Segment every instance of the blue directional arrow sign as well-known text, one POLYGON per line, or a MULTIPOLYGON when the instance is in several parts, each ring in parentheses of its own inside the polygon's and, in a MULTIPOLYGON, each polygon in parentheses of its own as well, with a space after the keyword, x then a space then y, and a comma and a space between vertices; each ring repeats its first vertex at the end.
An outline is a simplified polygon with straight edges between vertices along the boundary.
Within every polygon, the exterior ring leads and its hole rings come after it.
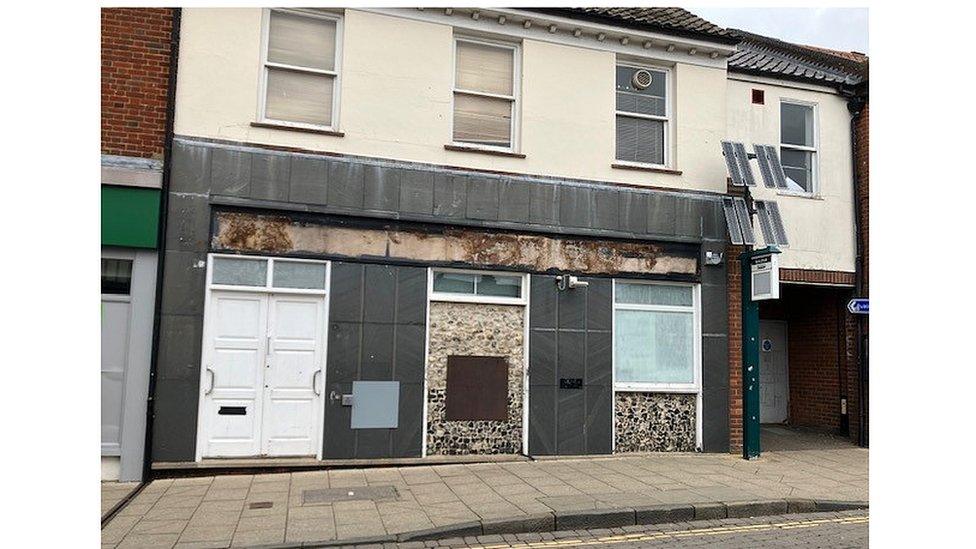
POLYGON ((869 298, 855 298, 850 300, 847 306, 850 313, 855 314, 869 314, 869 298))

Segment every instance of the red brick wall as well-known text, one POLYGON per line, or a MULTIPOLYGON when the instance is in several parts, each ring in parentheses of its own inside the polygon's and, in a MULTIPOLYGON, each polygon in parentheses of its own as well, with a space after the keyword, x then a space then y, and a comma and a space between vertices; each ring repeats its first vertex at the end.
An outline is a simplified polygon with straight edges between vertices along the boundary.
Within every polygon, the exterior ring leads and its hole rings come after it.
POLYGON ((742 378, 741 374, 742 344, 741 275, 738 256, 744 251, 744 247, 729 245, 726 250, 728 306, 728 346, 729 368, 729 437, 730 453, 736 453, 741 452, 743 439, 742 408, 742 378))
POLYGON ((869 268, 868 262, 869 242, 869 115, 869 104, 866 103, 855 125, 855 130, 857 141, 856 159, 858 174, 857 191, 859 198, 859 221, 861 230, 863 292, 868 296, 869 268))
POLYGON ((102 8, 101 16, 101 153, 105 154, 162 159, 166 124, 166 110, 169 73, 173 9, 167 8, 102 8))
POLYGON ((840 392, 842 371, 838 362, 838 346, 842 338, 838 331, 838 299, 835 291, 800 287, 786 289, 786 302, 788 329, 789 406, 789 421, 791 425, 812 427, 835 431, 840 427, 840 392))

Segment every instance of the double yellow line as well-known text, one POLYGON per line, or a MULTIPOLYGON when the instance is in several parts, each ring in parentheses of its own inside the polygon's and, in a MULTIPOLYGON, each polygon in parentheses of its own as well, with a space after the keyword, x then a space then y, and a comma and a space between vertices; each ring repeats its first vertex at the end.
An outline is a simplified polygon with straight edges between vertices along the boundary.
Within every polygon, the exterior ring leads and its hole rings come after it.
POLYGON ((550 541, 530 542, 517 542, 513 544, 501 544, 478 546, 471 546, 483 549, 500 549, 512 547, 524 547, 528 548, 541 547, 584 546, 659 540, 666 538, 676 539, 707 536, 723 535, 744 532, 754 532, 808 528, 831 524, 868 524, 868 516, 854 516, 839 518, 803 520, 777 523, 704 528, 670 532, 639 533, 602 537, 594 540, 568 539, 550 541))

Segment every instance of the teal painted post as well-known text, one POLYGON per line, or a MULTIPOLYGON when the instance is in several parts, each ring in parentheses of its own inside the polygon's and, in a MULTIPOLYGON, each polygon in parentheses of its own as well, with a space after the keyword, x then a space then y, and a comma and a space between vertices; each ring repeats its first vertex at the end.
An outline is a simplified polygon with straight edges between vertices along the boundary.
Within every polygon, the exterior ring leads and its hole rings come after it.
POLYGON ((742 361, 743 449, 743 458, 749 460, 760 456, 760 408, 759 385, 759 304, 751 299, 751 259, 757 252, 749 251, 740 255, 741 270, 742 336, 742 361))

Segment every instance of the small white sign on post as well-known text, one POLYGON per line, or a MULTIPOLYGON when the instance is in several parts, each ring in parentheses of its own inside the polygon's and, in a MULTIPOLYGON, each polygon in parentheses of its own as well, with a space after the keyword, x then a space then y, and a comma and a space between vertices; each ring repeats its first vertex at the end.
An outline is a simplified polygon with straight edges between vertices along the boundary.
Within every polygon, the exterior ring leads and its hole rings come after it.
POLYGON ((754 301, 775 299, 779 299, 779 274, 777 254, 772 254, 759 255, 751 259, 751 299, 754 301))

